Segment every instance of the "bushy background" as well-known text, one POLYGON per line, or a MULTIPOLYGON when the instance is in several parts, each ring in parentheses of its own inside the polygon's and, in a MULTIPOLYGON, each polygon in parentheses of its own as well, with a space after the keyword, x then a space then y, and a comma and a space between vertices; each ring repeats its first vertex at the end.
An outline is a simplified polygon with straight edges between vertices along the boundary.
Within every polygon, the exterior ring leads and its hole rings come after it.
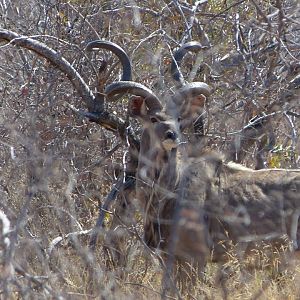
MULTIPOLYGON (((160 298, 161 269, 155 255, 151 257, 141 241, 141 215, 133 212, 131 225, 112 214, 116 203, 106 215, 105 228, 94 255, 88 249, 89 233, 95 224, 99 206, 105 199, 123 166, 127 146, 119 136, 75 113, 68 104, 85 110, 85 105, 65 75, 46 61, 30 51, 0 43, 0 204, 2 225, 0 245, 0 292, 2 298, 49 299, 135 299, 160 298), (114 232, 109 229, 112 224, 124 227, 125 241, 121 247, 127 261, 121 267, 115 266, 112 255, 103 246, 114 232)), ((1 0, 0 5, 0 27, 33 37, 61 53, 79 72, 93 91, 102 91, 105 85, 120 78, 120 65, 115 57, 106 51, 86 52, 85 47, 90 40, 101 39, 112 41, 124 48, 131 58, 133 69, 133 79, 149 87, 163 99, 176 88, 170 74, 171 53, 183 43, 193 40, 199 41, 205 48, 197 55, 187 55, 182 64, 182 71, 188 80, 204 81, 215 88, 206 109, 205 130, 210 147, 227 152, 235 141, 236 134, 256 115, 268 115, 269 129, 244 150, 242 163, 255 168, 258 150, 262 150, 264 164, 269 167, 299 168, 299 127, 300 11, 299 1, 262 1, 258 0, 226 1, 91 1, 9 1, 1 0), (103 74, 98 71, 105 60, 109 69, 103 74)), ((295 269, 278 278, 271 276, 272 271, 265 269, 243 276, 234 276, 226 283, 226 293, 232 298, 298 299, 299 273, 295 269)), ((200 280, 189 297, 214 299, 224 297, 224 288, 215 284, 216 266, 210 265, 205 280, 200 280)), ((115 103, 106 103, 106 110, 123 119, 127 118, 127 98, 115 103)), ((132 127, 138 132, 139 125, 131 119, 132 127)))

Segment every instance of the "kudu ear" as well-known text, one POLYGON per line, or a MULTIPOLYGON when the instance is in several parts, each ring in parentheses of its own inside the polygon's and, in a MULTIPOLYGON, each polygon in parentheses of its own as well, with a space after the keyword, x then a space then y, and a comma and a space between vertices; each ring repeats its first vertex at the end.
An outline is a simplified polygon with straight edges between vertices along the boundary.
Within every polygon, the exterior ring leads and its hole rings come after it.
POLYGON ((196 113, 200 113, 198 112, 202 111, 206 101, 206 97, 202 94, 195 96, 190 100, 190 103, 189 107, 190 109, 189 113, 191 116, 195 114, 196 113))
POLYGON ((180 112, 179 111, 180 117, 180 127, 182 131, 186 128, 191 126, 199 117, 203 112, 203 110, 206 100, 206 96, 202 94, 198 94, 200 95, 195 95, 186 100, 186 101, 180 112))
POLYGON ((129 100, 128 109, 129 115, 134 118, 139 118, 137 117, 144 118, 147 114, 147 110, 145 100, 143 97, 139 96, 132 96, 129 100))
POLYGON ((201 95, 198 95, 192 98, 190 102, 192 107, 196 108, 195 109, 199 108, 203 108, 206 100, 206 96, 202 95, 204 94, 199 94, 201 95))

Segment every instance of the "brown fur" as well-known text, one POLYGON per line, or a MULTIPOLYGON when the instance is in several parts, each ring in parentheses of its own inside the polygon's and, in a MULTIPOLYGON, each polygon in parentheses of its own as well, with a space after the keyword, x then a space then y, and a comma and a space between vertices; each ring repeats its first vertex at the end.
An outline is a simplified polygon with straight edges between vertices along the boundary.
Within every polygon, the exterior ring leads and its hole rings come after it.
MULTIPOLYGON (((294 247, 297 247, 299 236, 293 234, 298 232, 298 222, 294 221, 294 217, 300 207, 300 170, 271 169, 261 170, 251 170, 232 163, 227 164, 223 163, 216 167, 216 176, 210 180, 214 183, 211 193, 207 198, 205 202, 205 208, 210 220, 209 230, 215 245, 218 245, 220 241, 227 240, 238 245, 243 245, 246 252, 252 249, 252 247, 263 242, 261 241, 274 243, 278 246, 286 243, 286 236, 294 243, 294 247)), ((218 256, 218 252, 225 252, 223 245, 220 249, 215 249, 215 256, 218 256)))

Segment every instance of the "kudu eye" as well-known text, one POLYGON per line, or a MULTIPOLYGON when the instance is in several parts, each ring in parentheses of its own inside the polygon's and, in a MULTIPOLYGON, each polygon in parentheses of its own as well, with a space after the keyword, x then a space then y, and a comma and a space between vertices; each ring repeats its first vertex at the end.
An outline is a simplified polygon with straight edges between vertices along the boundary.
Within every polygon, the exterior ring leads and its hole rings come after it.
POLYGON ((154 117, 151 117, 150 120, 152 123, 157 123, 158 121, 158 119, 154 117))

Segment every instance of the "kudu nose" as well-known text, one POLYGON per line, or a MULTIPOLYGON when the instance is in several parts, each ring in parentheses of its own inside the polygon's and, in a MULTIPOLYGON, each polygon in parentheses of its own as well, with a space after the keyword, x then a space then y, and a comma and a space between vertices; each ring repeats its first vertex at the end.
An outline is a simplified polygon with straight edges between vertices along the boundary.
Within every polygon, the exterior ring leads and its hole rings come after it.
POLYGON ((166 139, 170 139, 174 141, 177 139, 177 134, 175 132, 171 131, 167 131, 166 134, 166 139))

